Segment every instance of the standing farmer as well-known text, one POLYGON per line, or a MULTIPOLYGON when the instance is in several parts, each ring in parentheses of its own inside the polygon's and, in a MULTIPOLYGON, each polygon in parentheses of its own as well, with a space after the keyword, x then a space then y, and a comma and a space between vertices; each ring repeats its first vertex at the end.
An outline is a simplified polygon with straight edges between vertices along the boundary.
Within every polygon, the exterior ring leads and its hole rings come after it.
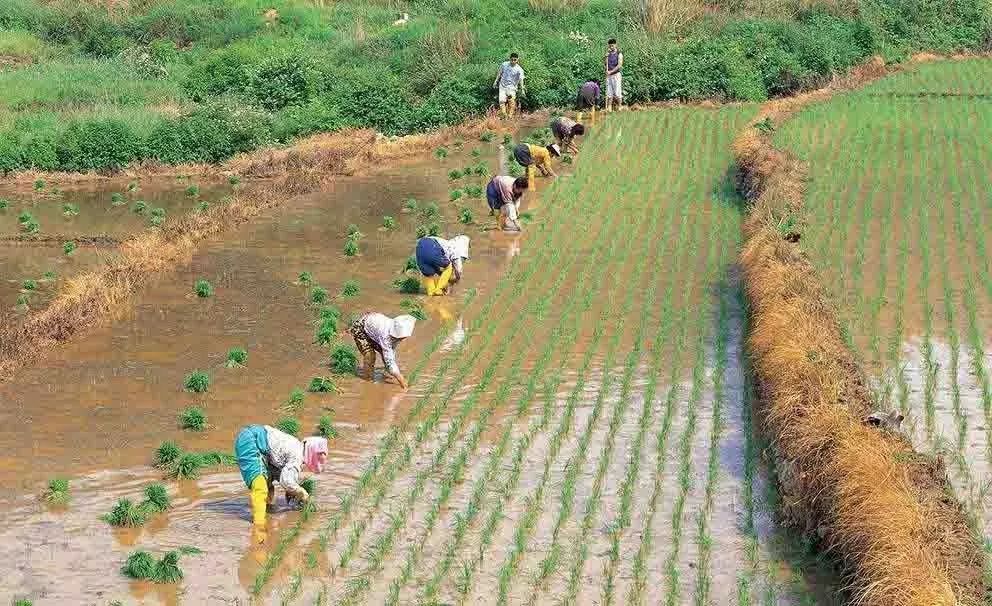
POLYGON ((516 101, 518 89, 521 96, 525 95, 524 82, 525 77, 523 68, 519 64, 519 55, 515 52, 510 54, 509 60, 502 63, 497 72, 492 88, 498 88, 498 100, 501 112, 504 117, 515 115, 516 101))
POLYGON ((412 335, 416 321, 413 316, 403 315, 392 318, 378 312, 367 312, 354 321, 350 329, 357 348, 363 356, 363 364, 367 379, 372 379, 377 354, 382 357, 387 373, 395 379, 404 390, 408 384, 397 363, 395 349, 400 342, 412 335))
POLYGON ((623 55, 618 48, 616 39, 612 38, 608 40, 608 52, 605 58, 606 82, 607 86, 606 101, 606 105, 607 111, 612 111, 614 102, 615 102, 618 110, 622 108, 622 77, 623 55))
POLYGON ((428 296, 442 295, 447 294, 448 285, 456 283, 461 280, 463 267, 463 259, 468 259, 470 238, 464 235, 459 235, 449 240, 433 236, 421 238, 417 244, 415 254, 418 267, 422 274, 424 286, 428 296))
POLYGON ((498 211, 500 215, 500 226, 505 231, 520 231, 517 215, 519 200, 528 186, 528 179, 524 177, 515 178, 511 176, 494 176, 487 185, 486 192, 488 204, 492 213, 498 211))
POLYGON ((250 501, 256 541, 264 543, 267 506, 273 504, 275 495, 273 483, 278 480, 286 492, 287 499, 292 498, 304 503, 311 497, 298 481, 303 468, 317 474, 322 471, 328 455, 328 443, 325 437, 310 437, 300 440, 271 426, 251 425, 244 428, 238 433, 234 446, 236 459, 244 481, 250 491, 250 501))
POLYGON ((578 149, 574 143, 574 137, 584 135, 585 130, 583 125, 575 121, 563 116, 559 116, 552 121, 550 127, 552 133, 560 147, 566 151, 574 154, 578 154, 578 149))
POLYGON ((560 149, 556 144, 552 144, 545 147, 523 143, 514 146, 513 156, 519 165, 526 168, 528 180, 532 177, 532 172, 535 166, 545 176, 556 176, 552 168, 551 156, 560 157, 560 149))

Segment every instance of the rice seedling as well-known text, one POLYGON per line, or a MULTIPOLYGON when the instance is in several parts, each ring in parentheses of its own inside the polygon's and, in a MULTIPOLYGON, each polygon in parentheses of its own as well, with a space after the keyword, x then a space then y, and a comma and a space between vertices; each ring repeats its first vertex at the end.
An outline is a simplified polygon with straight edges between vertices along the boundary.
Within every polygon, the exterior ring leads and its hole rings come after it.
POLYGON ((49 481, 47 489, 43 494, 43 498, 49 505, 62 506, 67 505, 71 498, 69 491, 69 479, 57 478, 49 481))
POLYGON ((364 237, 364 234, 361 232, 356 224, 349 224, 346 229, 346 237, 354 239, 360 239, 364 237))
POLYGON ((355 256, 359 254, 359 247, 356 239, 352 238, 348 238, 343 248, 343 252, 345 256, 355 256))
POLYGON ((31 600, 25 599, 18 599, 13 602, 13 606, 33 606, 33 602, 31 600))
POLYGON ((473 158, 478 158, 480 157, 482 152, 480 148, 477 147, 472 149, 470 153, 473 158))
POLYGON ((292 390, 289 397, 284 403, 283 407, 288 410, 297 411, 301 409, 304 405, 305 397, 305 393, 302 389, 297 387, 292 390))
POLYGON ((228 352, 225 364, 226 368, 243 368, 247 360, 247 351, 243 348, 231 348, 228 352))
POLYGON ((476 176, 487 176, 490 174, 490 170, 488 166, 485 162, 479 162, 473 167, 473 171, 476 176))
POLYGON ((176 583, 182 580, 184 574, 178 565, 179 553, 172 551, 166 553, 160 561, 156 563, 154 571, 151 578, 155 583, 176 583))
POLYGON ((32 279, 26 279, 22 281, 21 286, 23 290, 28 291, 33 291, 37 289, 37 282, 32 279))
POLYGON ((420 302, 414 299, 407 298, 401 301, 400 306, 404 311, 418 320, 423 321, 427 320, 428 317, 424 311, 423 306, 420 302))
POLYGON ((318 319, 321 321, 328 320, 332 320, 336 322, 340 321, 341 314, 340 310, 336 307, 332 305, 321 307, 318 311, 318 319))
POLYGON ((206 201, 202 201, 198 203, 196 207, 198 211, 202 213, 207 211, 210 207, 210 203, 206 201))
POLYGON ((331 349, 330 354, 330 370, 336 374, 355 374, 357 371, 357 353, 353 347, 345 344, 338 344, 331 349))
POLYGON ((103 515, 103 520, 113 526, 122 527, 137 527, 143 525, 147 520, 147 514, 142 508, 137 506, 130 499, 124 498, 120 498, 110 513, 103 515))
POLYGON ((402 271, 405 272, 411 271, 415 271, 419 269, 419 267, 415 256, 411 255, 407 259, 404 267, 402 271))
POLYGON ((524 172, 522 168, 515 162, 508 162, 507 169, 509 176, 518 177, 523 176, 524 172))
POLYGON ((212 296, 214 292, 213 288, 210 282, 204 279, 198 279, 194 284, 193 290, 197 297, 202 298, 207 298, 212 296))
POLYGON ((573 163, 574 161, 573 156, 569 154, 563 154, 561 158, 561 162, 564 164, 569 165, 573 163))
POLYGON ((512 143, 512 137, 511 135, 507 133, 508 134, 504 134, 502 141, 505 147, 512 143))
POLYGON ((32 214, 29 211, 25 210, 18 214, 18 221, 21 225, 30 221, 34 218, 32 214))
POLYGON ((139 200, 134 203, 132 207, 132 211, 136 214, 142 214, 146 211, 148 207, 146 201, 139 200))
POLYGON ((160 227, 164 223, 165 217, 165 210, 160 208, 154 208, 151 212, 149 219, 149 224, 154 227, 160 227))
POLYGON ((418 201, 413 198, 409 198, 404 201, 403 205, 402 210, 406 212, 416 212, 418 208, 418 201))
POLYGON ((228 183, 233 186, 240 184, 241 180, 241 179, 238 175, 234 174, 228 176, 228 183))
POLYGON ((0 199, 0 210, 6 210, 9 206, 9 202, 7 199, 1 198, 0 199))
POLYGON ((461 189, 455 189, 450 192, 449 197, 449 201, 456 201, 462 198, 464 194, 461 189))
POLYGON ((77 216, 79 213, 79 208, 77 205, 69 203, 64 203, 62 208, 63 216, 68 217, 77 216))
POLYGON ((357 296, 360 292, 360 286, 358 281, 354 279, 349 279, 344 282, 342 287, 341 296, 344 297, 353 297, 357 296))
POLYGON ((520 213, 519 216, 522 221, 529 222, 533 221, 535 215, 531 212, 526 211, 520 213))
POLYGON ((43 277, 46 280, 50 280, 48 281, 54 280, 57 278, 56 273, 53 271, 49 270, 49 271, 44 272, 43 277))
POLYGON ((421 294, 421 281, 415 277, 411 276, 408 276, 394 281, 394 286, 400 293, 407 294, 421 294))
POLYGON ((320 320, 316 328, 314 342, 319 345, 328 345, 334 341, 337 335, 338 329, 337 318, 329 317, 320 320))
POLYGON ((481 142, 492 142, 495 138, 495 134, 490 131, 484 131, 480 137, 481 142))
POLYGON ((126 201, 121 193, 115 192, 111 194, 111 205, 115 207, 120 206, 126 204, 126 201))
POLYGON ((323 415, 319 418, 317 429, 319 435, 329 439, 338 437, 338 432, 333 423, 333 410, 331 413, 323 415))
POLYGON ((307 271, 302 271, 298 276, 297 280, 295 284, 303 286, 311 286, 314 282, 311 272, 307 271))
POLYGON ((153 465, 158 468, 165 468, 170 466, 176 462, 182 454, 182 451, 176 443, 171 441, 165 441, 155 450, 155 456, 153 465))
POLYGON ((329 298, 330 298, 327 290, 318 285, 313 285, 310 291, 310 303, 314 305, 323 305, 328 302, 329 298))
POLYGON ((300 485, 310 496, 312 499, 315 495, 316 489, 316 479, 312 477, 308 477, 300 481, 300 485))
POLYGON ((465 225, 469 225, 474 224, 474 216, 471 210, 464 207, 460 209, 458 218, 460 223, 465 225))
POLYGON ((434 150, 434 154, 437 159, 441 160, 445 159, 448 155, 448 149, 442 146, 434 150))
POLYGON ((420 209, 420 215, 423 220, 428 221, 435 221, 441 219, 441 210, 436 202, 429 202, 420 209))
POLYGON ((308 387, 307 391, 314 393, 340 393, 340 389, 332 377, 313 377, 308 387))
POLYGON ((473 185, 464 188, 465 195, 469 197, 477 199, 483 197, 483 189, 481 186, 473 185))
POLYGON ((186 391, 197 393, 202 393, 206 392, 210 384, 210 376, 205 372, 197 370, 186 376, 184 383, 184 387, 186 391))
POLYGON ((199 477, 202 467, 208 464, 208 460, 203 456, 195 453, 182 453, 167 469, 167 473, 168 477, 180 480, 189 479, 195 479, 199 477))
POLYGON ((206 427, 206 415, 202 408, 195 406, 189 406, 179 413, 179 424, 182 429, 194 431, 203 431, 206 427))
POLYGON ((147 552, 142 550, 138 550, 130 554, 122 568, 122 573, 130 578, 140 580, 149 579, 154 576, 156 566, 156 562, 153 556, 147 552))
POLYGON ((438 222, 433 222, 428 224, 417 227, 417 234, 418 238, 432 236, 441 236, 441 228, 438 222))
POLYGON ((23 232, 30 234, 36 234, 40 232, 40 225, 38 221, 32 217, 28 220, 20 223, 20 227, 23 232))
POLYGON ((293 417, 283 417, 275 425, 276 428, 292 436, 298 436, 301 428, 300 421, 293 417))
POLYGON ((463 175, 462 171, 458 169, 453 169, 448 172, 448 177, 450 181, 455 181, 461 179, 463 175))
POLYGON ((158 483, 154 483, 145 488, 145 500, 142 504, 142 509, 153 512, 165 512, 170 506, 171 501, 166 488, 163 484, 158 483))
POLYGON ((38 191, 43 190, 46 184, 45 181, 41 179, 36 179, 33 184, 33 190, 38 191))
POLYGON ((383 223, 382 225, 384 229, 389 230, 393 230, 397 228, 398 224, 395 218, 391 216, 387 215, 383 217, 383 223))
POLYGON ((128 183, 127 187, 127 191, 129 192, 133 192, 137 190, 138 188, 138 183, 133 181, 132 181, 128 183))
POLYGON ((76 251, 77 247, 76 243, 73 241, 67 241, 63 243, 62 249, 64 254, 68 256, 72 255, 76 251))
POLYGON ((196 198, 199 194, 199 187, 196 185, 188 185, 185 190, 185 196, 191 198, 196 198))

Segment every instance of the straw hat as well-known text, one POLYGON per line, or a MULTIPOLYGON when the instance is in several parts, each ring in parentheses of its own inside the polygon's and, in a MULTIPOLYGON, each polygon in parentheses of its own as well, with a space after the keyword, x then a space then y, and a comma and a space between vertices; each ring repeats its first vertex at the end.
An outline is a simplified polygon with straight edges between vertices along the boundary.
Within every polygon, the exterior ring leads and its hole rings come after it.
POLYGON ((451 244, 453 248, 455 256, 458 258, 469 259, 469 248, 470 238, 465 235, 458 235, 451 239, 451 244))
POLYGON ((412 335, 416 321, 414 317, 410 315, 401 315, 394 318, 390 330, 390 336, 400 339, 408 337, 412 335))

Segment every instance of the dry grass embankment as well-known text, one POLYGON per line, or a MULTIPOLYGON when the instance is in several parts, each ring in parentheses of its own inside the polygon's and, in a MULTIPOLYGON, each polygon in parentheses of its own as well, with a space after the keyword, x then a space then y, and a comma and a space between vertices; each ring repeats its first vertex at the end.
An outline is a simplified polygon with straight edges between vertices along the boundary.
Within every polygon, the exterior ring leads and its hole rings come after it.
POLYGON ((30 315, 20 324, 0 327, 0 382, 9 378, 19 369, 75 335, 111 317, 133 298, 134 294, 157 275, 188 263, 199 242, 251 219, 291 197, 318 190, 330 176, 349 174, 380 163, 428 153, 436 146, 457 138, 477 138, 482 129, 495 129, 497 123, 486 118, 429 134, 387 139, 370 130, 351 131, 312 137, 289 149, 263 150, 235 158, 225 164, 223 170, 266 179, 248 187, 224 204, 216 204, 205 212, 194 211, 173 222, 167 222, 162 229, 148 232, 121 242, 118 253, 102 268, 71 279, 47 308, 30 315))
POLYGON ((859 359, 845 344, 833 305, 814 268, 800 246, 805 166, 791 154, 774 148, 768 128, 805 106, 884 75, 887 67, 877 60, 823 90, 767 103, 753 123, 735 140, 734 151, 741 173, 740 188, 749 201, 741 260, 750 317, 747 345, 759 393, 759 417, 771 440, 782 492, 783 520, 804 532, 813 533, 838 564, 852 603, 880 606, 977 605, 987 603, 988 590, 983 579, 984 556, 961 505, 954 499, 942 462, 915 452, 908 440, 896 432, 871 426, 863 422, 874 406, 859 359))

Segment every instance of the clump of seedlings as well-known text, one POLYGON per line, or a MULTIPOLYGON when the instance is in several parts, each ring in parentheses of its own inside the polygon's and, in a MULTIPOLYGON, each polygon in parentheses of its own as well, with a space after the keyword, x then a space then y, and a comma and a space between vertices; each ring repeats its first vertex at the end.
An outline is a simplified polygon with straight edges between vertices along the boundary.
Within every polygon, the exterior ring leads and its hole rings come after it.
POLYGON ((347 237, 352 238, 359 239, 364 237, 364 234, 361 232, 356 224, 349 224, 347 228, 347 237))
POLYGON ((52 505, 59 506, 67 505, 70 500, 69 487, 69 480, 61 478, 56 478, 49 482, 47 489, 43 495, 43 499, 48 503, 52 505))
POLYGON ((154 483, 145 488, 145 499, 141 507, 146 510, 158 513, 166 511, 170 506, 171 501, 166 488, 162 483, 154 483))
POLYGON ((275 427, 281 431, 293 436, 298 436, 301 426, 299 420, 293 417, 284 417, 276 423, 275 427))
POLYGON ((394 281, 394 285, 398 291, 404 294, 420 294, 421 290, 421 282, 415 276, 406 276, 408 277, 398 279, 394 281))
POLYGON ((433 202, 430 202, 423 207, 420 212, 422 219, 427 221, 440 219, 441 215, 441 210, 437 203, 433 202))
POLYGON ((63 253, 68 256, 73 254, 76 251, 77 247, 76 243, 73 241, 67 241, 63 243, 63 253))
POLYGON ((126 203, 122 194, 117 192, 111 193, 111 202, 112 206, 120 206, 126 203))
POLYGON ((487 164, 483 162, 479 162, 474 166, 473 171, 477 176, 485 176, 489 174, 489 168, 487 164))
POLYGON ((304 405, 305 393, 301 388, 297 387, 292 389, 290 395, 284 404, 284 408, 295 411, 301 410, 304 405))
POLYGON ((507 133, 506 135, 505 133, 502 140, 504 145, 508 145, 512 143, 512 139, 511 135, 507 133))
POLYGON ((45 181, 41 179, 39 179, 34 181, 33 187, 35 191, 39 191, 45 188, 45 181))
POLYGON ((343 250, 345 256, 355 256, 359 254, 359 247, 356 238, 350 237, 346 239, 346 241, 343 250))
POLYGON ((354 374, 357 370, 357 354, 353 347, 343 344, 338 344, 330 350, 330 367, 331 371, 337 374, 354 374))
POLYGON ((169 551, 163 557, 156 565, 152 580, 157 583, 176 583, 183 579, 183 573, 178 564, 179 554, 174 551, 169 551))
POLYGON ((480 136, 480 140, 484 142, 492 142, 495 138, 495 134, 490 131, 484 131, 482 135, 480 136))
POLYGON ((18 214, 18 222, 23 224, 33 219, 33 215, 29 211, 25 210, 18 214))
POLYGON ((16 300, 15 309, 19 312, 25 312, 28 310, 29 298, 28 294, 24 293, 18 295, 16 300))
POLYGON ((158 468, 167 468, 174 464, 183 454, 179 446, 175 442, 169 441, 165 441, 155 450, 155 457, 153 465, 158 468))
POLYGON ((460 199, 464 194, 461 189, 455 189, 450 192, 449 199, 452 201, 456 201, 460 199))
POLYGON ((37 289, 37 284, 35 280, 31 279, 25 279, 22 283, 22 289, 26 291, 33 291, 37 289))
POLYGON ((137 200, 133 205, 131 211, 137 214, 142 214, 146 211, 147 207, 147 203, 141 200, 137 200))
POLYGON ((128 498, 121 498, 110 512, 103 516, 103 520, 112 525, 118 527, 137 527, 142 525, 147 521, 147 516, 144 510, 140 507, 136 505, 128 498))
POLYGON ((64 203, 62 209, 63 207, 63 216, 68 217, 77 216, 79 213, 79 208, 77 205, 69 203, 64 203))
POLYGON ((164 221, 166 213, 165 208, 158 207, 151 210, 149 222, 152 225, 156 227, 161 226, 164 221))
POLYGON ((471 150, 471 156, 474 158, 479 158, 481 155, 481 149, 476 147, 471 150))
POLYGON ((470 225, 474 223, 474 217, 472 212, 468 207, 463 207, 459 212, 459 217, 458 215, 459 222, 466 225, 470 225))
POLYGON ((340 389, 332 377, 313 377, 308 387, 308 391, 312 393, 340 393, 340 389))
POLYGON ((315 285, 310 289, 310 302, 315 305, 324 305, 329 299, 328 291, 321 286, 315 285))
POLYGON ((415 212, 418 207, 418 201, 413 198, 409 198, 404 201, 403 206, 403 210, 406 212, 415 212))
POLYGON ((233 348, 229 350, 225 364, 226 368, 243 368, 247 359, 247 351, 243 348, 233 348))
POLYGON ((418 300, 408 298, 401 301, 400 306, 403 309, 410 315, 421 321, 429 319, 424 310, 422 305, 418 300))
POLYGON ((315 343, 319 345, 328 345, 336 338, 337 332, 337 324, 336 320, 330 319, 320 321, 315 332, 315 343))
POLYGON ((55 280, 56 278, 56 273, 50 270, 45 272, 44 271, 43 278, 46 280, 55 280))
POLYGON ((133 192, 137 190, 138 186, 137 182, 132 181, 131 183, 130 181, 127 187, 128 192, 133 192))
POLYGON ((448 155, 448 149, 442 146, 436 149, 434 153, 435 157, 440 160, 446 158, 448 155))
POLYGON ((241 180, 239 176, 234 174, 233 174, 228 177, 228 182, 231 186, 236 185, 240 184, 241 180))
POLYGON ((121 569, 123 574, 133 579, 142 580, 149 580, 156 583, 175 583, 181 581, 183 577, 183 573, 178 565, 179 553, 175 551, 168 552, 157 563, 152 555, 142 550, 137 550, 130 555, 121 569))
POLYGON ((26 211, 20 215, 19 220, 20 229, 24 232, 30 234, 37 234, 40 230, 40 224, 31 214, 26 212, 26 211))
POLYGON ((179 479, 195 479, 199 476, 201 468, 207 463, 204 456, 194 453, 183 453, 168 470, 168 477, 179 479))
POLYGON ((9 206, 9 202, 7 199, 1 198, 0 199, 0 210, 4 210, 8 208, 9 206))
POLYGON ((213 295, 214 290, 210 282, 204 279, 200 279, 195 282, 193 289, 198 298, 207 298, 213 295))
POLYGON ((463 174, 461 170, 457 169, 451 169, 448 174, 449 180, 454 181, 462 178, 463 174))
POLYGON ((208 374, 202 371, 196 370, 185 378, 184 385, 186 391, 197 393, 203 393, 207 391, 210 383, 210 378, 208 374))
POLYGON ((411 255, 406 261, 403 271, 405 272, 407 271, 418 270, 419 268, 418 264, 416 260, 416 257, 411 255))
POLYGON ((186 197, 194 198, 199 195, 199 187, 196 185, 189 185, 185 190, 186 197))
POLYGON ((383 219, 383 228, 387 230, 391 230, 396 229, 398 225, 396 220, 393 216, 386 215, 383 219))
POLYGON ((202 408, 195 406, 189 406, 179 414, 179 423, 182 429, 194 431, 203 431, 206 427, 206 414, 202 408))
POLYGON ((320 436, 330 439, 338 437, 338 433, 333 423, 333 410, 329 413, 321 416, 318 422, 317 429, 320 436))
POLYGON ((535 218, 534 217, 533 213, 529 212, 522 212, 519 216, 521 220, 529 222, 533 220, 535 218))
POLYGON ((345 281, 342 287, 341 296, 346 297, 353 297, 358 295, 360 291, 360 286, 357 280, 351 279, 345 281))
POLYGON ((480 186, 474 185, 472 186, 467 186, 464 190, 465 195, 472 198, 481 198, 483 194, 483 188, 480 186))
POLYGON ((519 165, 514 162, 510 162, 508 166, 508 170, 509 176, 518 177, 523 176, 523 169, 519 165))
POLYGON ((210 207, 210 203, 206 201, 200 201, 197 206, 197 210, 200 212, 206 212, 210 207))
POLYGON ((312 273, 308 271, 304 271, 300 273, 296 282, 297 285, 310 286, 314 283, 312 273))
POLYGON ((123 574, 133 579, 143 580, 152 578, 155 572, 156 562, 154 558, 147 552, 142 550, 138 550, 129 555, 122 569, 123 574))
POLYGON ((564 154, 561 159, 562 163, 565 164, 572 164, 574 160, 573 158, 574 157, 569 154, 564 154))

